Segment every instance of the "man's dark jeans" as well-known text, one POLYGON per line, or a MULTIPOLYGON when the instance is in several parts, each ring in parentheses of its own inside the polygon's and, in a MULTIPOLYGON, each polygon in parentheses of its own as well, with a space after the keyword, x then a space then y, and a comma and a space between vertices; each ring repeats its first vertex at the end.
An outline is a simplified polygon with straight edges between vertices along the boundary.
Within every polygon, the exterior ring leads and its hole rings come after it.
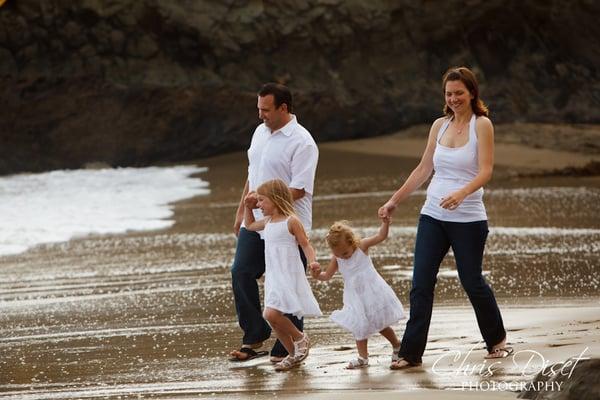
POLYGON ((412 286, 410 294, 410 317, 405 329, 399 356, 412 363, 421 363, 426 344, 431 319, 436 277, 441 263, 451 246, 454 254, 460 281, 468 296, 475 312, 479 328, 489 350, 504 339, 506 335, 501 315, 492 290, 482 276, 482 265, 483 253, 488 233, 487 221, 480 221, 463 223, 442 221, 421 214, 418 227, 415 247, 412 286))
MULTIPOLYGON (((271 328, 263 317, 261 303, 257 281, 265 272, 264 242, 258 233, 241 228, 238 237, 235 258, 231 269, 232 281, 236 310, 240 327, 244 331, 243 344, 252 344, 264 341, 271 336, 271 328)), ((271 350, 271 356, 283 357, 289 354, 278 339, 271 350)), ((303 331, 303 320, 291 315, 285 314, 299 330, 303 331)), ((306 267, 306 259, 301 249, 300 253, 305 269, 306 267)))

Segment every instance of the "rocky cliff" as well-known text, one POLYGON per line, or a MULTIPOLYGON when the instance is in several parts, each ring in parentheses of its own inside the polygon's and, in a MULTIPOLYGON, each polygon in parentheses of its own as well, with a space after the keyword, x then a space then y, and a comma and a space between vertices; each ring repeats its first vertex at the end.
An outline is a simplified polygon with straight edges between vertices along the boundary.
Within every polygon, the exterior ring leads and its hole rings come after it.
POLYGON ((468 65, 476 71, 482 84, 482 95, 491 108, 494 121, 569 122, 600 123, 600 23, 600 1, 531 0, 526 2, 506 0, 419 1, 407 0, 169 0, 8 0, 0 9, 0 173, 77 167, 96 161, 122 166, 189 160, 246 147, 257 120, 255 92, 263 81, 277 81, 290 85, 295 95, 298 118, 319 141, 381 134, 414 124, 427 122, 440 114, 442 103, 440 77, 449 65, 468 65))

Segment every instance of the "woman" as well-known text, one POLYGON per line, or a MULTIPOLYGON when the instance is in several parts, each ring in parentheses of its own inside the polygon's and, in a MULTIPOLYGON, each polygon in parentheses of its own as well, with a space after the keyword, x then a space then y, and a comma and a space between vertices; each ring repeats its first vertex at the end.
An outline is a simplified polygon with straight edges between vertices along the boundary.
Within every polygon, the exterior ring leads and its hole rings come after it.
POLYGON ((421 365, 431 318, 434 290, 439 266, 451 246, 454 252, 459 277, 475 311, 479 327, 487 346, 488 354, 485 358, 504 358, 512 353, 512 349, 506 347, 506 332, 493 292, 482 276, 482 258, 488 231, 486 211, 482 200, 483 186, 491 179, 493 167, 493 126, 488 117, 488 109, 479 97, 478 83, 474 75, 467 67, 450 68, 444 76, 442 87, 445 98, 444 117, 438 119, 432 124, 426 148, 419 164, 412 172, 405 182, 379 210, 379 216, 383 218, 390 216, 398 205, 420 186, 435 172, 427 191, 427 197, 420 216, 415 247, 412 287, 410 294, 410 314, 399 353, 399 360, 391 365, 392 370, 421 365))

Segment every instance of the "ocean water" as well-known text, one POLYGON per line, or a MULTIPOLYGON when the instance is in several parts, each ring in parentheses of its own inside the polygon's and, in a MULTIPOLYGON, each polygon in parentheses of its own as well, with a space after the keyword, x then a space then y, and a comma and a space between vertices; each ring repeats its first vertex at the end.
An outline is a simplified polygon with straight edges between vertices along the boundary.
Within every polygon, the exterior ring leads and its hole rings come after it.
POLYGON ((210 194, 209 183, 191 175, 207 170, 194 166, 127 168, 91 170, 63 170, 37 174, 23 174, 0 178, 0 256, 20 253, 39 244, 61 242, 91 234, 103 234, 167 228, 173 224, 170 203, 195 196, 210 194))

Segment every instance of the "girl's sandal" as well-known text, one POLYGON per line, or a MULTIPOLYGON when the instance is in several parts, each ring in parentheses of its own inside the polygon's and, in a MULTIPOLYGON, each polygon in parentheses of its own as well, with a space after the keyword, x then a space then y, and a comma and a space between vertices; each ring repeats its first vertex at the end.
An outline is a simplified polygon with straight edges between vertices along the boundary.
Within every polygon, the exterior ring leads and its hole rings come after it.
POLYGON ((400 347, 396 348, 393 348, 392 354, 391 357, 391 361, 392 363, 397 362, 400 358, 399 354, 400 348, 400 347))
POLYGON ((300 362, 304 360, 308 356, 310 347, 310 342, 308 336, 304 332, 302 338, 297 341, 293 342, 295 350, 295 361, 300 362))
POLYGON ((368 358, 364 358, 360 356, 358 356, 358 358, 354 360, 351 360, 346 367, 346 369, 354 369, 363 368, 368 366, 368 358))
POLYGON ((275 365, 274 369, 279 372, 286 371, 287 371, 299 365, 299 364, 294 357, 288 355, 280 362, 276 364, 275 365))

